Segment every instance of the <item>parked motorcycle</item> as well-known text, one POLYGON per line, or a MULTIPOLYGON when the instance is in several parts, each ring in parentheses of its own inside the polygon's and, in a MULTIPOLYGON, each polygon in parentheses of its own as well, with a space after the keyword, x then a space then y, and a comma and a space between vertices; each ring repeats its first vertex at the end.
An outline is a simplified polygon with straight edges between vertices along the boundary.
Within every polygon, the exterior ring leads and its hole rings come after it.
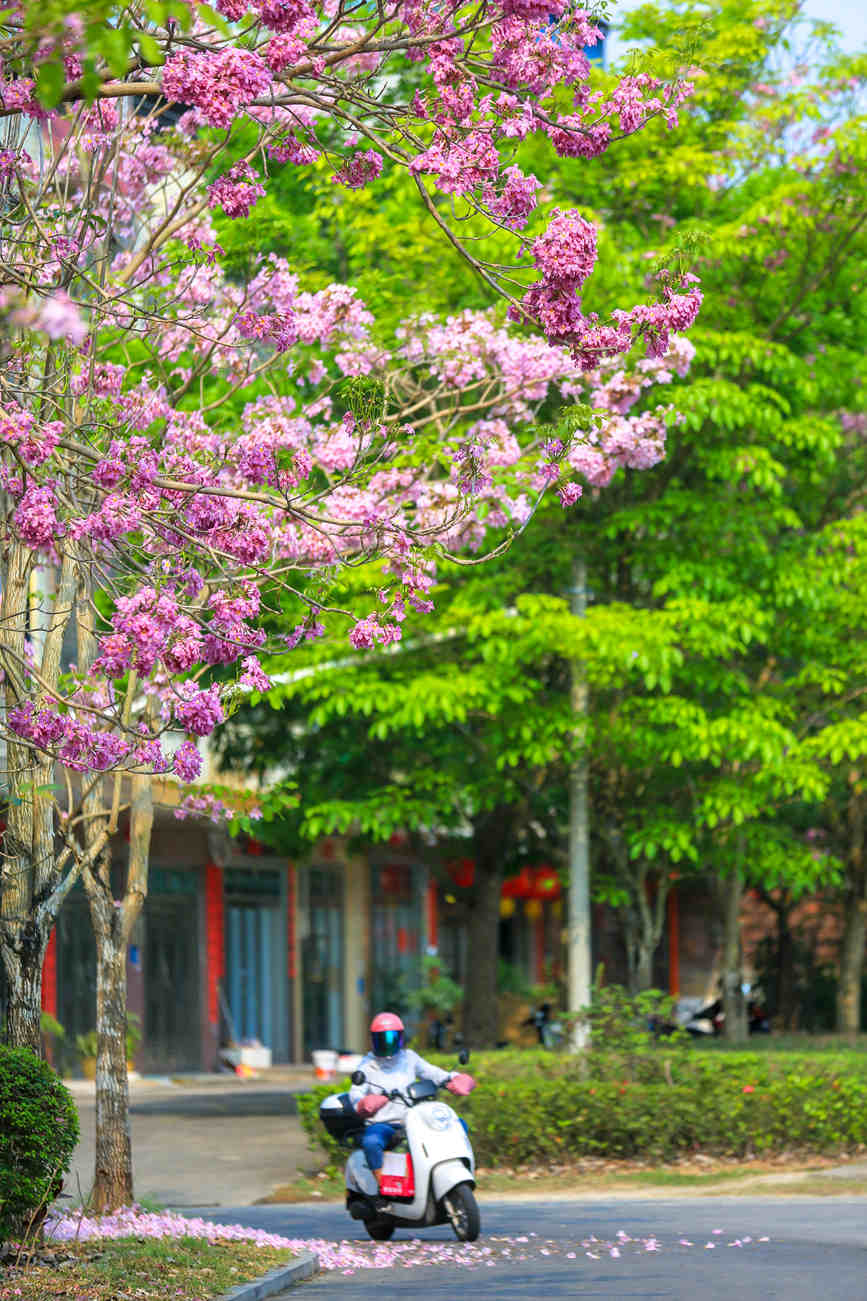
MULTIPOLYGON (((475 1241, 480 1231, 480 1217, 475 1195, 475 1158, 466 1129, 452 1108, 437 1098, 438 1088, 431 1080, 417 1079, 404 1090, 378 1090, 386 1096, 404 1101, 408 1109, 403 1133, 384 1157, 380 1189, 359 1145, 365 1123, 351 1104, 348 1093, 329 1095, 320 1106, 320 1119, 331 1136, 354 1148, 345 1166, 346 1205, 351 1217, 363 1221, 370 1237, 378 1242, 390 1239, 396 1228, 418 1228, 450 1223, 459 1241, 475 1241)), ((354 1084, 366 1083, 363 1071, 356 1071, 351 1078, 354 1084)), ((461 1053, 464 1065, 468 1054, 461 1053)))
MULTIPOLYGON (((684 1024, 684 1028, 693 1038, 718 1037, 722 1035, 725 1018, 722 1000, 718 999, 696 1012, 692 1018, 684 1024)), ((747 1007, 747 1026, 749 1035, 770 1033, 770 1025, 767 1013, 763 1006, 755 1000, 749 1000, 747 1007)))
POLYGON ((557 1049, 563 1047, 565 1043, 565 1034, 561 1021, 553 1019, 551 1002, 544 1002, 521 1023, 525 1027, 532 1026, 536 1031, 540 1046, 549 1049, 557 1049))

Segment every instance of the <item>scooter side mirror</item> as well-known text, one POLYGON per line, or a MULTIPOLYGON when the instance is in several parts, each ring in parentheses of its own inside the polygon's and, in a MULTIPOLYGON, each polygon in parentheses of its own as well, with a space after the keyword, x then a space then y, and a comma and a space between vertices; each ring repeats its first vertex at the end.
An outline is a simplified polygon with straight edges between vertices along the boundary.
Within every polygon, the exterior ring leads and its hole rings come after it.
POLYGON ((464 1066, 469 1062, 470 1054, 468 1049, 464 1048, 459 1054, 458 1060, 460 1065, 464 1066))
POLYGON ((355 1070, 351 1076, 351 1083, 357 1086, 364 1084, 366 1082, 366 1078, 364 1072, 360 1070, 355 1070))

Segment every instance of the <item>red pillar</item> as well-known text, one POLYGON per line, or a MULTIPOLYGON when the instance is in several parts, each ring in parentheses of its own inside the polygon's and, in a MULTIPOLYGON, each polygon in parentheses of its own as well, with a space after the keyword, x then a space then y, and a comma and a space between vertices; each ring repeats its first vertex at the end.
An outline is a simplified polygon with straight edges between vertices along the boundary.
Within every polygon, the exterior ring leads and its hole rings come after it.
POLYGON ((679 900, 675 886, 669 892, 667 902, 668 941, 669 963, 669 993, 676 997, 680 992, 679 953, 679 900))
POLYGON ((436 881, 430 880, 427 886, 427 948, 434 950, 438 950, 438 889, 436 881))
POLYGON ((44 957, 42 979, 42 1010, 56 1018, 58 1007, 57 958, 56 929, 52 929, 44 957))
MULTIPOLYGON (((57 954, 56 929, 52 929, 46 949, 43 962, 41 1004, 42 1010, 56 1019, 58 1010, 57 954)), ((49 1063, 54 1066, 53 1053, 54 1040, 49 1036, 43 1039, 49 1063)))
POLYGON ((225 970, 224 910, 222 869, 213 864, 207 864, 205 871, 206 962, 207 980, 207 1009, 209 1025, 213 1034, 217 1036, 219 1025, 219 986, 223 981, 225 970))

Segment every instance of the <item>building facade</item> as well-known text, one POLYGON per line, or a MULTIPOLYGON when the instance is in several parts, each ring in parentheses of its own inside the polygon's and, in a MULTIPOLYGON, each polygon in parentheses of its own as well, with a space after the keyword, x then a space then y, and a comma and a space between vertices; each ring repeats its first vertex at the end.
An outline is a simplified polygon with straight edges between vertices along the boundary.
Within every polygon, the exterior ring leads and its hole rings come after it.
MULTIPOLYGON (((467 861, 457 865, 453 887, 436 882, 400 839, 353 856, 339 838, 322 840, 303 861, 287 862, 251 840, 232 841, 202 824, 176 821, 170 808, 159 807, 153 834, 149 893, 128 953, 128 1006, 140 1019, 143 1037, 135 1066, 149 1075, 214 1070, 223 1046, 255 1041, 270 1049, 274 1063, 309 1061, 315 1049, 363 1050, 371 1014, 383 1007, 408 1008, 408 996, 420 985, 424 953, 438 953, 446 970, 466 989, 472 990, 472 961, 461 916, 460 892, 472 883, 467 861)), ((499 940, 503 987, 558 984, 565 974, 564 903, 546 868, 504 882, 499 940)), ((64 904, 45 959, 43 1004, 66 1029, 55 1056, 66 1070, 76 1071, 75 1037, 95 1026, 95 950, 84 892, 79 885, 64 904)), ((681 882, 669 895, 666 931, 655 958, 654 984, 675 994, 700 999, 714 996, 722 936, 707 889, 699 882, 681 882)), ((593 964, 604 963, 606 983, 626 983, 621 931, 611 910, 598 906, 593 914, 593 964)), ((772 923, 746 894, 742 919, 748 970, 757 945, 772 923)), ((828 929, 830 913, 809 900, 803 907, 828 929)))
MULTIPOLYGON (((196 823, 176 822, 170 810, 159 809, 154 827, 148 895, 128 953, 128 1008, 140 1018, 143 1039, 135 1063, 140 1072, 161 1074, 215 1069, 221 1045, 256 1041, 270 1049, 274 1063, 309 1060, 315 1048, 357 1051, 365 1046, 371 1010, 387 1002, 402 1002, 419 981, 422 953, 436 941, 436 908, 425 870, 398 845, 379 847, 362 856, 350 856, 339 840, 324 840, 303 863, 287 862, 251 840, 231 841, 196 823)), ((42 1004, 66 1029, 58 1054, 65 1068, 75 1069, 75 1036, 95 1028, 95 949, 84 891, 77 885, 63 906, 45 961, 42 1004)))

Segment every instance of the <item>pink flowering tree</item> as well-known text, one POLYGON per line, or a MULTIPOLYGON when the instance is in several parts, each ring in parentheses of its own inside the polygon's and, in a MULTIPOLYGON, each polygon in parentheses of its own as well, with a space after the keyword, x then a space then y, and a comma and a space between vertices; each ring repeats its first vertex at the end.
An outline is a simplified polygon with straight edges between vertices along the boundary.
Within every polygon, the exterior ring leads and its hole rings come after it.
POLYGON ((555 438, 538 433, 532 420, 552 377, 609 367, 636 345, 657 362, 698 312, 700 292, 678 262, 659 270, 656 297, 600 320, 582 309, 581 293, 597 259, 595 228, 576 211, 536 213, 540 184, 510 161, 514 142, 544 134, 560 153, 590 158, 659 115, 672 127, 690 82, 629 76, 604 92, 592 89, 584 49, 599 37, 588 13, 515 0, 492 7, 405 2, 362 9, 297 0, 226 1, 156 21, 151 6, 85 6, 49 32, 34 30, 31 6, 8 9, 3 21, 0 288, 4 311, 0 408, 2 738, 9 782, 0 881, 0 951, 8 992, 7 1039, 38 1048, 42 957, 60 906, 79 877, 87 892, 97 941, 97 1207, 114 1206, 132 1198, 124 1044, 126 946, 146 893, 154 774, 194 781, 202 766, 198 745, 225 717, 239 693, 268 686, 259 658, 343 621, 354 648, 396 640, 407 604, 424 612, 438 553, 478 561, 518 533, 551 486, 568 506, 613 463, 649 464, 661 454, 660 424, 626 434, 616 411, 572 414, 555 438), (414 178, 422 208, 507 307, 518 334, 479 317, 412 323, 385 347, 353 289, 339 284, 311 294, 281 259, 268 260, 243 284, 226 278, 209 213, 248 219, 276 167, 305 167, 324 154, 334 161, 334 184, 350 190, 374 182, 385 166, 405 168, 414 178), (488 265, 473 251, 478 232, 494 226, 515 235, 515 264, 488 265), (123 820, 129 825, 129 857, 122 899, 114 899, 108 849, 123 820), (347 575, 377 562, 380 576, 348 605, 334 599, 347 575), (289 638, 268 638, 277 614, 295 626, 289 638))

